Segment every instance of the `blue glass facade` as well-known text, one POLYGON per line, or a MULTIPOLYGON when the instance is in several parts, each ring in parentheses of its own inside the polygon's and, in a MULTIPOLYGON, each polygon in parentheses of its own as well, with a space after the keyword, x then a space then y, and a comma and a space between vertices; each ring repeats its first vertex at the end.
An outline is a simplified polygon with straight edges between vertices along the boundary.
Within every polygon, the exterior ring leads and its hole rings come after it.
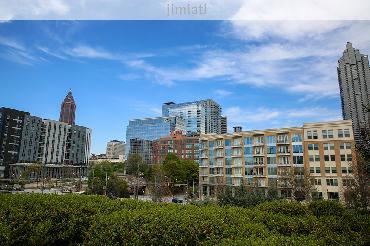
POLYGON ((137 139, 148 140, 152 141, 168 135, 173 131, 177 130, 184 131, 183 119, 176 117, 158 117, 156 118, 149 118, 130 120, 126 132, 126 142, 129 143, 131 139, 137 139))
POLYGON ((221 134, 221 107, 215 101, 208 99, 209 100, 204 100, 177 104, 173 102, 164 103, 162 107, 162 116, 165 117, 180 117, 184 119, 184 123, 186 134, 189 135, 199 134, 214 133, 221 134))

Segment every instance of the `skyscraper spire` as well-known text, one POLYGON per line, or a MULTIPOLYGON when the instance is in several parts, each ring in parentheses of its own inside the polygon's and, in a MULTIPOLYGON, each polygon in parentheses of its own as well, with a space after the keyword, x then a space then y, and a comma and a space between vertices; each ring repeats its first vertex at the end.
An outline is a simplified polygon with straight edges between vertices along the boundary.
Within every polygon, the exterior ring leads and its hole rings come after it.
POLYGON ((75 125, 75 117, 76 105, 72 94, 72 90, 70 89, 64 100, 61 105, 61 108, 60 117, 59 121, 67 123, 71 125, 75 125))

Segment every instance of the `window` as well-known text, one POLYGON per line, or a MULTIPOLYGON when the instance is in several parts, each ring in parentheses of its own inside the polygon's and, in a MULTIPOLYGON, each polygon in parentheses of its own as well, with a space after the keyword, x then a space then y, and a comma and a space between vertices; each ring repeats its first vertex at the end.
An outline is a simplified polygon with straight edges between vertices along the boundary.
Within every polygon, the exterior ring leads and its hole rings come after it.
POLYGON ((320 160, 320 156, 318 155, 310 155, 309 157, 309 161, 312 162, 319 162, 320 160))
POLYGON ((314 185, 321 185, 321 179, 319 178, 315 178, 314 181, 314 185))
POLYGON ((252 145, 252 137, 244 137, 244 145, 252 145))
POLYGON ((267 154, 276 154, 276 146, 267 146, 267 154))
POLYGON ((324 139, 329 138, 333 138, 333 130, 322 130, 322 134, 324 139))
POLYGON ((232 171, 233 169, 229 167, 227 167, 226 170, 226 175, 231 175, 232 173, 232 171))
POLYGON ((318 139, 317 130, 311 130, 307 131, 307 138, 310 139, 318 139))
POLYGON ((245 157, 245 165, 253 165, 253 157, 245 157))
POLYGON ((351 174, 352 172, 352 168, 350 167, 342 167, 341 170, 342 170, 342 174, 351 174))
POLYGON ((253 168, 252 167, 249 167, 245 168, 245 175, 253 175, 253 168))
POLYGON ((276 137, 274 136, 267 136, 265 137, 266 139, 266 143, 269 144, 276 144, 276 137))
POLYGON ((264 163, 264 158, 262 157, 255 157, 254 160, 254 164, 257 165, 263 165, 264 163))
POLYGON ((244 155, 252 155, 252 147, 245 147, 244 150, 244 155))
POLYGON ((267 164, 276 164, 276 157, 267 157, 267 164))
POLYGON ((345 149, 350 150, 352 148, 352 144, 350 143, 341 143, 340 145, 340 149, 344 149, 343 150, 345 149))
POLYGON ((277 168, 275 167, 268 167, 268 175, 277 175, 277 168))
POLYGON ((293 145, 293 153, 303 153, 303 146, 301 145, 293 145))
POLYGON ((303 164, 303 156, 293 156, 293 164, 303 164))
POLYGON ((334 144, 332 143, 324 143, 323 146, 324 150, 334 150, 334 144))
POLYGON ((325 173, 330 174, 331 173, 332 174, 336 174, 337 172, 336 167, 325 167, 325 173))
POLYGON ((302 134, 295 133, 294 135, 293 133, 292 142, 302 142, 302 134))
POLYGON ((341 157, 341 161, 352 161, 352 154, 342 154, 341 157))
POLYGON ((335 161, 335 155, 324 155, 324 160, 327 161, 335 161))
POLYGON ((240 146, 241 144, 241 138, 235 138, 237 139, 233 139, 232 145, 235 146, 240 146))
POLYGON ((336 179, 326 179, 326 182, 327 186, 338 186, 338 180, 336 179))
POLYGON ((231 140, 230 139, 226 139, 225 142, 225 146, 226 146, 230 147, 231 143, 231 140))
POLYGON ((338 138, 341 138, 346 137, 346 138, 350 137, 350 133, 349 129, 338 129, 338 138))
POLYGON ((318 150, 319 148, 318 149, 318 144, 308 144, 308 150, 318 150))
POLYGON ((320 167, 311 167, 310 169, 310 173, 315 174, 313 173, 320 174, 320 167))
POLYGON ((254 143, 257 144, 263 144, 264 142, 264 137, 262 136, 257 136, 259 137, 254 137, 254 143))

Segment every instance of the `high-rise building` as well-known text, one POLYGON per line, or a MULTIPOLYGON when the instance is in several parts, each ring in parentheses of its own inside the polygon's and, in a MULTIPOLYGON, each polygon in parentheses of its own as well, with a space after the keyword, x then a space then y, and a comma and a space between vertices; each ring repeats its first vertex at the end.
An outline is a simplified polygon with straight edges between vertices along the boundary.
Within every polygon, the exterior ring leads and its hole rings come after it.
POLYGON ((128 143, 126 147, 127 148, 126 152, 130 154, 131 143, 130 145, 130 140, 133 139, 149 140, 152 141, 160 138, 164 136, 168 136, 172 131, 178 131, 176 130, 184 131, 184 122, 182 118, 178 117, 157 117, 155 118, 150 118, 138 119, 130 120, 126 132, 126 143, 128 143))
POLYGON ((106 154, 106 158, 111 159, 118 159, 120 158, 125 159, 125 143, 124 141, 112 140, 107 143, 106 154))
POLYGON ((43 120, 39 117, 28 115, 26 115, 24 121, 23 129, 22 133, 20 149, 18 161, 27 163, 28 162, 33 162, 38 159, 39 152, 40 146, 40 141, 42 132, 43 124, 43 120))
POLYGON ((144 163, 149 164, 153 164, 152 161, 152 142, 154 141, 135 138, 137 139, 130 139, 129 157, 131 155, 139 155, 144 163))
POLYGON ((76 106, 72 93, 71 89, 66 96, 64 100, 61 105, 60 117, 59 121, 62 122, 66 123, 70 125, 74 125, 75 123, 75 116, 76 106))
POLYGON ((32 116, 27 112, 23 112, 14 109, 0 108, 0 177, 9 177, 9 170, 10 166, 16 167, 21 166, 25 167, 31 163, 37 162, 45 165, 49 165, 50 170, 61 168, 65 165, 72 165, 84 167, 84 171, 80 168, 81 173, 86 174, 89 159, 91 142, 91 129, 84 127, 51 120, 44 120, 38 117, 32 116))
POLYGON ((175 116, 180 117, 184 119, 185 127, 185 131, 187 135, 195 135, 211 133, 221 134, 221 109, 220 105, 211 99, 204 100, 177 104, 173 102, 167 102, 162 105, 162 116, 175 116))
POLYGON ((25 117, 30 114, 27 112, 20 111, 13 109, 6 108, 2 107, 4 108, 0 108, 0 177, 9 177, 9 164, 18 162, 21 143, 22 136, 22 132, 24 124, 25 117))
POLYGON ((368 56, 360 53, 358 49, 353 48, 351 43, 347 42, 346 48, 343 53, 343 55, 338 61, 338 69, 337 67, 340 91, 342 110, 343 118, 346 120, 352 120, 356 143, 359 142, 361 138, 361 131, 370 131, 370 114, 366 108, 370 106, 370 72, 368 56))
POLYGON ((221 119, 221 134, 226 134, 227 132, 227 118, 226 116, 222 116, 221 119))
POLYGON ((199 183, 202 195, 209 195, 214 193, 218 185, 238 186, 244 184, 263 189, 270 187, 277 188, 280 195, 289 198, 295 185, 298 191, 306 174, 312 182, 312 195, 319 198, 338 200, 344 200, 343 192, 352 177, 352 159, 354 148, 354 141, 351 120, 311 123, 307 123, 300 127, 235 132, 231 134, 211 134, 201 135, 200 142, 199 183), (296 184, 292 183, 292 180, 297 180, 296 184))
POLYGON ((170 153, 174 154, 180 158, 184 159, 193 160, 198 162, 199 158, 199 137, 193 136, 189 136, 183 135, 182 131, 175 131, 170 134, 170 136, 160 138, 160 139, 153 141, 152 148, 153 164, 161 164, 165 160, 166 156, 170 153))

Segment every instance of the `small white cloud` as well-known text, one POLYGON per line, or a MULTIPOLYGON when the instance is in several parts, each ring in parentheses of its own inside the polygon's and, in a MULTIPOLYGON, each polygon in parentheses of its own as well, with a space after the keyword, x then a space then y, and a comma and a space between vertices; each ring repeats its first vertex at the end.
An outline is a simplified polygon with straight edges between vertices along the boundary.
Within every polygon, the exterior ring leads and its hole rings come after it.
POLYGON ((219 96, 221 97, 225 97, 229 96, 233 94, 231 91, 229 91, 222 89, 217 89, 219 90, 215 90, 214 93, 219 96))
POLYGON ((120 60, 121 58, 120 56, 110 52, 103 49, 90 47, 91 46, 81 45, 80 45, 75 47, 71 48, 65 50, 65 53, 69 55, 74 57, 91 58, 101 59, 116 60, 120 60))
POLYGON ((55 51, 51 51, 49 48, 42 46, 37 46, 36 48, 46 54, 50 56, 51 56, 64 60, 68 59, 67 58, 66 56, 55 51))

